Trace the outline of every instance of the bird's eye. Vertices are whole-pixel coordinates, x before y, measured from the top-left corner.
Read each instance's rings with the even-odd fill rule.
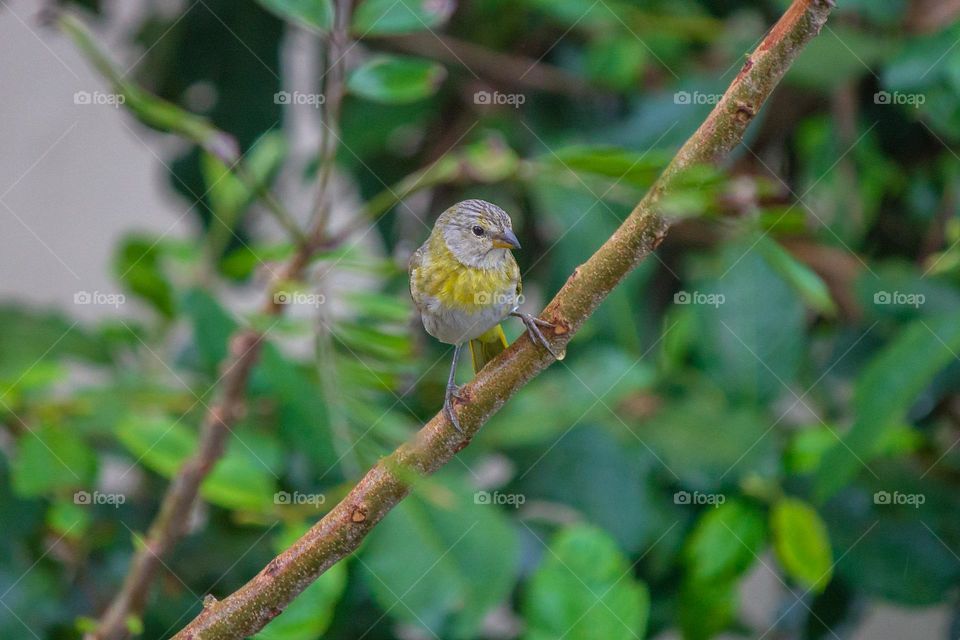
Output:
[[[480,226],[473,226],[472,231],[475,235],[479,237],[484,235],[484,229]]]

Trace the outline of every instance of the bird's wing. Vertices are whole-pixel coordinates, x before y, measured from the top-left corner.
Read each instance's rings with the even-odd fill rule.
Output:
[[[418,273],[423,264],[426,244],[420,246],[417,250],[412,253],[408,262],[409,282],[409,286],[411,297],[418,308],[420,307],[420,303],[421,293],[418,286]]]
[[[518,298],[522,293],[522,281],[520,272],[519,267],[511,253],[508,255],[510,262],[510,276],[516,278],[516,294]]]

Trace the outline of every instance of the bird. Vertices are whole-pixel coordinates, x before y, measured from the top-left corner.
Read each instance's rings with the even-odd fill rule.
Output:
[[[507,346],[507,340],[500,323],[509,316],[520,318],[534,341],[557,358],[540,328],[555,326],[549,322],[518,310],[523,298],[520,271],[512,252],[521,248],[508,214],[500,207],[484,200],[472,199],[454,204],[439,216],[427,240],[411,255],[409,263],[410,293],[426,332],[441,342],[455,346],[445,391],[443,412],[457,432],[464,433],[454,410],[454,400],[462,400],[455,379],[457,364],[463,345],[469,344],[475,374]]]

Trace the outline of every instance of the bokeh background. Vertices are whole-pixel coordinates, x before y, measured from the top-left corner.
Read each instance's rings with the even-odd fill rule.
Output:
[[[524,247],[518,254],[529,311],[536,311],[617,226],[682,142],[694,131],[787,3],[771,0],[460,0],[361,0],[355,3],[333,189],[332,229],[355,229],[341,245],[321,254],[301,283],[282,283],[289,307],[279,323],[257,313],[291,241],[252,191],[187,138],[144,125],[72,40],[43,19],[51,6],[5,0],[0,3],[0,138],[0,523],[0,638],[78,638],[114,594],[172,476],[193,447],[234,327],[262,326],[270,342],[248,385],[249,407],[191,515],[188,534],[167,559],[143,616],[132,623],[144,638],[167,638],[200,611],[203,595],[227,596],[341,498],[362,472],[412,434],[440,405],[451,351],[423,334],[406,292],[405,262],[442,209],[465,197],[485,197],[509,210]],[[807,48],[724,167],[695,174],[666,205],[674,225],[664,245],[615,291],[555,364],[511,401],[446,469],[423,483],[376,529],[357,554],[330,571],[261,634],[274,639],[567,638],[955,638],[960,632],[960,394],[960,155],[960,3],[947,0],[846,0]],[[68,2],[127,81],[177,105],[168,130],[198,113],[235,140],[258,184],[267,184],[302,225],[313,207],[324,95],[324,3],[239,0]]]

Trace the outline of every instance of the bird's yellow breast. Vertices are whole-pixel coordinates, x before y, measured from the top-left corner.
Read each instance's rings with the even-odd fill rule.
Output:
[[[449,307],[469,311],[478,310],[502,302],[505,298],[518,292],[519,270],[513,258],[508,254],[502,265],[493,269],[484,269],[465,266],[455,258],[439,237],[428,244],[429,249],[424,258],[411,274],[411,282],[414,293],[433,297]]]

